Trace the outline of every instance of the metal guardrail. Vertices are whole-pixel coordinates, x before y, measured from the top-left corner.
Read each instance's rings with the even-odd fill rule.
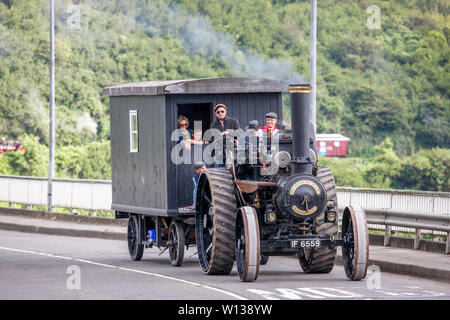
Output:
[[[362,188],[337,187],[337,193],[339,210],[349,205],[358,206],[365,209],[370,228],[381,229],[385,230],[385,245],[389,245],[392,230],[399,231],[412,232],[416,234],[416,238],[414,248],[418,248],[420,244],[420,234],[434,232],[446,236],[446,253],[449,253],[450,193],[442,192],[413,191],[401,190],[386,190]],[[69,208],[73,210],[80,209],[92,210],[94,216],[97,210],[110,211],[112,200],[111,181],[105,180],[53,179],[53,203],[55,207]],[[28,206],[47,206],[47,178],[0,175],[0,202],[5,202],[11,204],[16,203]]]
[[[407,212],[446,213],[450,213],[450,193],[446,192],[415,191],[411,190],[376,189],[361,188],[337,187],[338,197],[338,204],[340,208],[350,204],[366,208],[385,208]]]
[[[393,226],[397,226],[413,228],[415,229],[414,249],[420,249],[421,231],[425,229],[436,231],[441,231],[446,233],[446,243],[445,254],[450,253],[450,212],[440,214],[424,212],[407,212],[390,209],[386,209],[364,208],[368,224],[384,225],[386,228],[384,239],[384,245],[389,246]]]
[[[106,211],[110,211],[112,200],[111,181],[105,180],[58,179],[53,179],[53,203],[54,207],[69,208],[73,210],[78,209],[92,210],[94,216],[97,210]],[[0,202],[4,202],[9,203],[10,207],[15,203],[25,205],[29,207],[33,205],[38,206],[47,206],[47,194],[48,178],[0,175]]]

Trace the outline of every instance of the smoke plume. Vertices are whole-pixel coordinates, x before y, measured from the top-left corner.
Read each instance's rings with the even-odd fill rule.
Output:
[[[89,14],[92,10],[98,13],[111,9],[117,17],[119,13],[123,18],[120,22],[123,27],[124,34],[139,31],[144,32],[150,36],[167,37],[173,37],[179,39],[191,55],[200,55],[210,60],[220,60],[228,66],[234,76],[260,77],[302,83],[306,82],[306,78],[294,71],[294,67],[292,61],[280,61],[276,59],[267,59],[257,53],[249,52],[244,48],[238,46],[234,37],[225,32],[219,32],[214,29],[209,18],[194,12],[188,12],[182,6],[170,5],[165,1],[149,0],[133,0],[115,3],[109,0],[88,0],[80,2],[81,22],[81,32],[86,36],[84,29],[88,24]],[[68,21],[67,2],[64,6],[59,6],[57,13],[61,21]],[[107,29],[104,34],[97,34],[97,36],[107,36]],[[61,28],[62,31],[70,28]],[[71,33],[73,30],[65,30]]]

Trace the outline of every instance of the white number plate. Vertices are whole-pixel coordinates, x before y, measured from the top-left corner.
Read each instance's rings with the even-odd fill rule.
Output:
[[[294,240],[292,241],[291,242],[291,247],[294,248],[301,248],[320,247],[321,243],[321,241],[319,240]]]

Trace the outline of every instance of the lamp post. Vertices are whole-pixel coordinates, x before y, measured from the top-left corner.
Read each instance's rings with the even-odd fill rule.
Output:
[[[54,0],[50,0],[50,90],[49,94],[50,104],[50,114],[49,137],[49,163],[48,186],[48,196],[47,203],[48,211],[53,211],[52,198],[52,183],[54,176],[54,168],[55,134],[55,114],[54,110],[55,100],[54,67],[54,32]]]
[[[311,120],[313,124],[315,133],[316,131],[316,89],[317,85],[316,80],[316,45],[317,23],[316,25],[317,19],[317,4],[316,0],[311,0],[310,28],[310,84],[312,88],[311,91]]]

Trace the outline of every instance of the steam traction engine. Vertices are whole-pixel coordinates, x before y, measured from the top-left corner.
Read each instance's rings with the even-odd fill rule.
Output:
[[[364,212],[360,209],[356,210],[350,206],[346,207],[342,216],[342,236],[338,238],[338,213],[335,180],[329,168],[317,166],[315,147],[314,130],[311,130],[309,119],[309,103],[311,86],[305,85],[290,85],[292,131],[281,131],[276,142],[269,143],[272,147],[269,152],[266,147],[258,148],[256,161],[249,161],[254,150],[249,142],[239,143],[238,148],[244,148],[245,161],[234,160],[228,166],[221,168],[209,168],[200,176],[198,185],[195,218],[195,231],[199,262],[205,274],[229,274],[236,259],[239,278],[243,281],[253,281],[257,279],[260,266],[268,262],[269,256],[298,254],[299,263],[305,273],[329,273],[334,265],[337,247],[341,245],[346,276],[352,280],[362,280],[366,274],[369,254],[367,225]],[[268,168],[275,168],[274,172],[267,173]]]

